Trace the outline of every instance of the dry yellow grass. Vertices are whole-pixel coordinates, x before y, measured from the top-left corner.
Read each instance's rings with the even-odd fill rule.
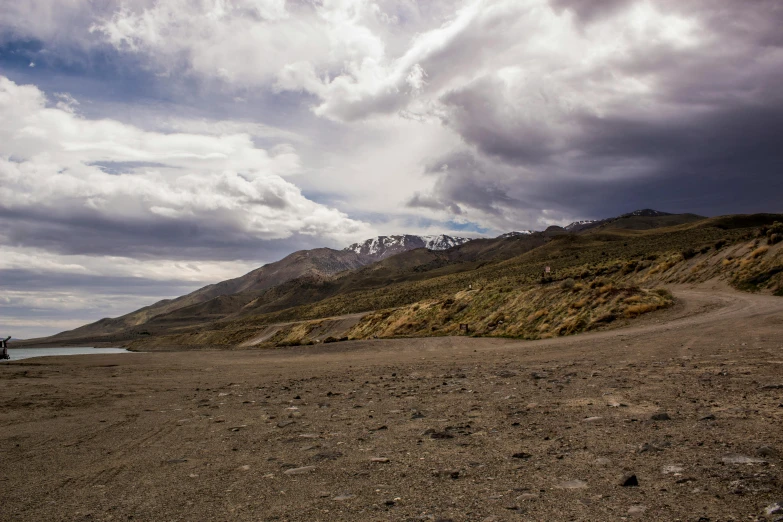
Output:
[[[584,307],[588,302],[588,298],[584,298],[577,301],[572,302],[570,306],[575,309],[580,309]]]
[[[660,305],[656,303],[645,303],[643,304],[631,305],[625,309],[624,314],[626,317],[631,318],[636,317],[645,313],[651,312],[656,310],[660,308]]]
[[[535,321],[548,314],[548,311],[545,309],[541,309],[531,314],[527,317],[527,322],[531,322]]]

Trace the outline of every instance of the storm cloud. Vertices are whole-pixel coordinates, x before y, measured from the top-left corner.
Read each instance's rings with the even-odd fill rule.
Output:
[[[491,234],[614,215],[643,207],[711,215],[739,212],[780,211],[783,117],[783,7],[775,0],[740,2],[729,0],[479,0],[415,2],[404,0],[298,2],[291,0],[129,0],[113,2],[34,0],[14,3],[0,13],[0,244],[11,257],[0,258],[1,288],[12,292],[45,292],[47,285],[83,306],[90,278],[116,277],[111,288],[98,285],[94,295],[117,296],[143,279],[175,293],[232,276],[301,248],[344,245],[376,234],[481,231]],[[41,274],[39,286],[19,274]]]

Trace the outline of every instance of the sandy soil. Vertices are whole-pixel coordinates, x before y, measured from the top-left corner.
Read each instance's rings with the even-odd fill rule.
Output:
[[[712,288],[675,288],[679,303],[674,309],[638,320],[631,328],[535,342],[458,338],[352,342],[272,351],[150,353],[41,358],[0,365],[1,520],[281,520],[443,520],[466,521],[564,520],[781,520],[783,512],[767,514],[783,496],[783,299]],[[639,486],[621,486],[625,474],[634,474]]]

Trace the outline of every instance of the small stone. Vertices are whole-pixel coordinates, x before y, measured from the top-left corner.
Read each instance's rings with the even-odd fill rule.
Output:
[[[765,508],[765,514],[770,515],[783,514],[783,501],[773,503]]]
[[[248,465],[243,465],[238,468],[238,469],[244,471],[248,471],[250,470],[250,466]]]
[[[588,487],[586,482],[578,479],[573,479],[575,480],[570,480],[559,483],[556,487],[560,489],[584,489]]]
[[[343,453],[338,451],[329,450],[327,451],[319,452],[311,458],[316,461],[335,460],[343,456]]]
[[[314,466],[303,466],[305,467],[293,468],[284,471],[284,475],[300,475],[307,474],[315,470],[317,468]]]
[[[647,508],[643,505],[634,505],[629,508],[628,513],[629,515],[634,516],[639,516],[643,515]]]
[[[378,463],[386,463],[390,462],[390,459],[385,457],[374,457],[370,459],[371,462]]]
[[[276,424],[278,428],[283,428],[293,424],[296,422],[293,420],[282,420]]]
[[[668,465],[663,467],[663,471],[662,469],[663,474],[677,474],[681,473],[684,469],[683,467],[676,465]]]
[[[454,437],[453,435],[447,432],[439,432],[435,431],[430,434],[431,439],[450,439]]]
[[[532,457],[532,455],[526,452],[519,452],[512,455],[512,458],[523,459],[528,459]]]
[[[723,463],[728,464],[766,464],[767,462],[762,459],[751,457],[743,455],[727,455],[721,459]]]
[[[539,499],[539,495],[534,493],[523,493],[516,498],[517,501],[532,501],[537,500]]]
[[[595,422],[603,418],[599,416],[592,416],[584,419],[583,418],[583,422],[592,423],[590,422]]]
[[[705,416],[704,416],[699,419],[701,421],[715,420],[716,418],[714,414],[709,414]]]
[[[603,457],[599,457],[594,461],[595,465],[602,467],[605,467],[611,464],[611,460],[607,458]]]
[[[638,487],[639,483],[637,478],[635,474],[631,473],[626,473],[621,479],[619,483],[621,487]]]
[[[532,378],[538,380],[547,378],[547,374],[544,372],[532,372],[531,375]]]
[[[764,445],[756,448],[756,454],[761,457],[776,457],[778,454],[777,450],[769,446]]]
[[[421,419],[425,417],[426,416],[422,413],[418,411],[415,411],[411,416],[411,418],[412,420]]]
[[[651,420],[656,421],[666,421],[671,420],[671,418],[668,413],[664,412],[661,412],[654,414],[651,416]]]
[[[333,501],[345,501],[350,500],[356,497],[356,495],[345,493],[347,494],[341,494],[332,498]]]

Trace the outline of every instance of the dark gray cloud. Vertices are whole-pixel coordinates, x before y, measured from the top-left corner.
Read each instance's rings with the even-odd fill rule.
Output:
[[[255,233],[242,231],[240,227],[226,227],[224,223],[211,223],[208,219],[184,221],[160,220],[113,220],[100,216],[68,214],[53,216],[47,212],[30,209],[11,211],[0,207],[0,239],[5,246],[37,248],[63,255],[107,255],[141,259],[168,258],[199,260],[247,260],[262,263],[274,261],[296,250],[320,247],[327,243],[334,247],[344,246],[321,236],[295,233],[286,238],[274,239],[261,239]]]
[[[697,42],[679,46],[660,41],[631,47],[628,52],[608,56],[598,67],[566,74],[554,82],[525,76],[516,83],[492,73],[444,94],[441,99],[447,109],[442,121],[462,136],[475,156],[472,162],[463,162],[463,168],[442,171],[433,193],[420,195],[411,204],[423,201],[455,201],[463,208],[507,210],[512,200],[536,210],[553,209],[575,217],[601,217],[641,207],[708,214],[783,210],[783,203],[777,194],[782,189],[783,149],[779,144],[783,131],[783,35],[783,6],[777,2],[671,2],[671,12],[698,19]],[[598,23],[641,4],[627,1],[587,2],[556,0],[554,6],[572,11],[581,24]],[[609,105],[595,85],[610,93],[629,80],[647,86],[635,94],[616,97]]]
[[[587,23],[598,20],[616,13],[622,9],[627,8],[633,5],[635,0],[551,0],[551,5],[557,10],[567,10],[572,12],[581,21]]]
[[[17,291],[22,292],[40,291],[61,292],[76,288],[82,289],[85,293],[92,292],[109,295],[117,294],[149,296],[164,298],[181,295],[204,285],[190,281],[180,281],[173,277],[165,281],[155,280],[141,277],[121,276],[112,276],[78,273],[46,272],[39,270],[15,269],[0,269],[0,289],[4,293]]]

